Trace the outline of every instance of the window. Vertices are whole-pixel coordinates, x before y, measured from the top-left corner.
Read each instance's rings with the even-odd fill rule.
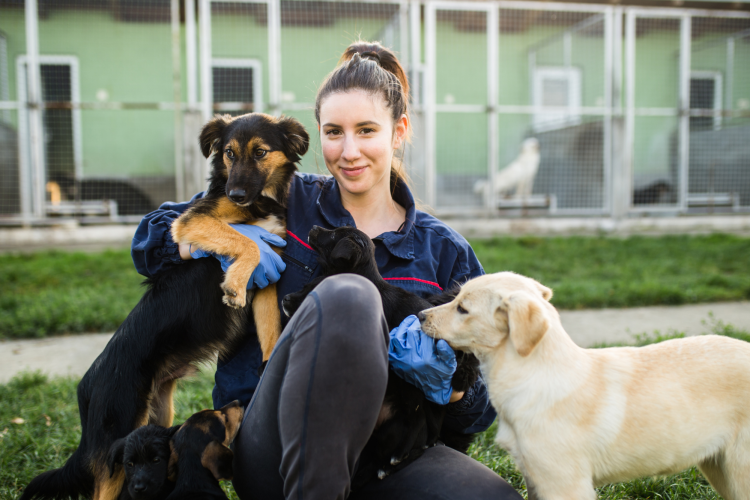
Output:
[[[722,76],[720,72],[704,71],[691,71],[690,90],[690,110],[713,110],[712,116],[690,116],[690,130],[716,130],[720,128],[721,122],[722,96]]]
[[[213,99],[215,111],[230,114],[234,116],[250,112],[263,112],[263,100],[261,70],[262,65],[259,60],[249,59],[212,59]]]
[[[533,125],[536,132],[566,127],[580,123],[581,89],[581,77],[579,68],[569,67],[535,67],[533,75],[532,99],[535,110],[533,117]]]

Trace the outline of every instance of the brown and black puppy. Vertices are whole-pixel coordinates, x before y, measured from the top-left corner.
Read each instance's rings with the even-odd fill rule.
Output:
[[[167,498],[169,500],[206,500],[210,499],[223,500],[227,498],[220,486],[219,480],[231,480],[233,476],[233,452],[228,448],[238,432],[244,412],[237,400],[218,410],[204,410],[193,415],[179,428],[172,441],[172,451],[169,463],[170,475],[176,482],[175,488]]]
[[[308,134],[296,119],[256,114],[216,117],[205,126],[199,138],[205,155],[215,152],[210,187],[204,198],[196,202],[175,224],[175,240],[196,242],[203,249],[236,257],[225,278],[218,259],[204,258],[167,268],[146,281],[148,288],[139,302],[120,326],[78,385],[78,401],[82,432],[79,446],[63,467],[40,474],[28,484],[21,500],[89,497],[98,500],[113,500],[119,496],[125,477],[121,469],[111,476],[105,460],[111,445],[137,428],[151,423],[171,427],[173,418],[172,396],[178,379],[193,371],[192,364],[227,356],[243,343],[250,328],[249,322],[255,320],[265,359],[278,338],[280,323],[275,287],[269,287],[243,307],[226,307],[228,297],[239,306],[258,254],[257,245],[231,228],[227,223],[244,222],[260,225],[276,234],[285,235],[285,214],[288,191],[296,168],[295,164],[307,150]]]
[[[247,283],[260,260],[260,253],[256,244],[230,227],[231,223],[249,223],[258,225],[282,238],[286,238],[285,211],[290,181],[296,170],[296,163],[307,150],[310,137],[298,121],[289,117],[276,118],[269,115],[255,113],[233,118],[229,115],[217,116],[204,127],[200,137],[202,152],[208,158],[213,152],[211,180],[208,192],[172,224],[171,230],[174,242],[194,244],[203,250],[232,257],[234,261],[227,271],[221,287],[224,291],[223,303],[236,308],[243,308],[248,300],[253,300],[253,312],[264,361],[268,358],[280,334],[281,325],[277,302],[276,286],[272,284],[256,292],[254,298],[247,298]]]
[[[473,437],[443,428],[445,408],[426,399],[422,391],[405,381],[389,370],[388,384],[381,414],[387,416],[379,419],[376,428],[361,455],[357,471],[352,480],[352,489],[356,490],[375,477],[382,479],[391,473],[404,467],[423,454],[425,448],[432,446],[439,439],[449,446],[465,453]],[[458,289],[424,299],[386,281],[380,276],[375,258],[375,248],[370,238],[363,232],[351,227],[344,227],[328,230],[316,226],[309,233],[308,242],[317,253],[323,273],[298,292],[284,297],[282,304],[285,314],[291,316],[298,308],[304,299],[325,277],[337,274],[352,273],[365,277],[375,285],[380,294],[388,328],[392,330],[401,324],[404,319],[421,311],[450,301],[458,294]],[[474,355],[456,350],[457,368],[452,380],[453,389],[460,392],[468,390],[476,382],[479,372],[479,363]]]
[[[115,441],[110,449],[107,460],[111,477],[120,468],[124,469],[125,479],[125,484],[119,498],[121,500],[160,500],[166,497],[174,488],[174,481],[168,479],[168,466],[172,450],[171,439],[181,426],[175,426],[168,428],[156,425],[148,425],[135,430],[126,437]]]

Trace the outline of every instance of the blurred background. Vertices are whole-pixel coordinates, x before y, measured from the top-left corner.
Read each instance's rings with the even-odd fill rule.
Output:
[[[525,217],[588,216],[619,218],[631,215],[733,214],[750,211],[750,4],[743,2],[617,2],[451,1],[161,0],[0,0],[0,225],[43,225],[71,219],[81,223],[134,222],[166,200],[183,200],[206,187],[207,165],[196,143],[202,124],[215,113],[239,114],[253,111],[296,116],[312,133],[316,128],[312,109],[316,90],[347,45],[358,39],[377,40],[396,51],[407,70],[412,88],[413,142],[404,150],[405,163],[422,204],[441,216]],[[315,132],[301,170],[326,173]]]

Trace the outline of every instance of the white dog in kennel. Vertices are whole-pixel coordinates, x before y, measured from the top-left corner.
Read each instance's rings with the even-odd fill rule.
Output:
[[[494,178],[494,192],[497,197],[506,197],[515,189],[515,196],[525,198],[531,195],[535,177],[538,171],[540,159],[539,142],[536,138],[528,138],[523,141],[520,153],[516,159],[504,168],[497,172]],[[490,182],[486,180],[481,180],[476,182],[473,189],[476,194],[481,194],[486,200],[490,194]]]

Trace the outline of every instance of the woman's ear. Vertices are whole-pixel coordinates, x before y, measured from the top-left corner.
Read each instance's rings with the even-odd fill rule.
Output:
[[[394,136],[393,149],[398,149],[402,147],[408,136],[408,132],[409,124],[408,118],[406,114],[402,114],[400,118],[396,122],[394,126]]]
[[[543,308],[536,297],[524,291],[518,291],[509,295],[505,300],[505,304],[508,316],[508,325],[511,342],[520,356],[525,357],[529,355],[542,339],[549,327],[549,323]]]
[[[207,159],[212,152],[216,150],[215,146],[216,142],[220,140],[224,133],[228,124],[232,121],[232,117],[229,115],[217,115],[208,122],[203,128],[200,135],[199,141],[202,153]]]

